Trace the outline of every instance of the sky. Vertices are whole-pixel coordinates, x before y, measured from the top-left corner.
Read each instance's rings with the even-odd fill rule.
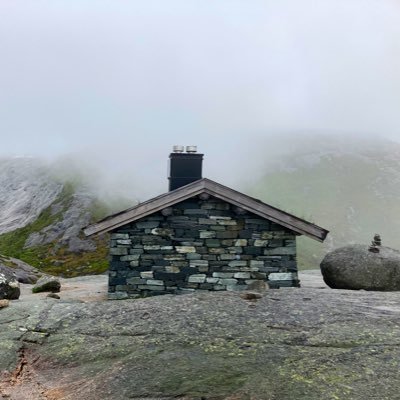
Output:
[[[38,155],[52,159],[72,154],[125,179],[129,176],[139,185],[149,185],[149,180],[160,186],[165,179],[168,154],[173,145],[195,145],[206,154],[205,173],[215,179],[249,174],[247,166],[256,167],[261,145],[267,158],[276,138],[284,134],[352,135],[389,138],[400,142],[400,4],[398,0],[51,0],[0,0],[0,155]]]

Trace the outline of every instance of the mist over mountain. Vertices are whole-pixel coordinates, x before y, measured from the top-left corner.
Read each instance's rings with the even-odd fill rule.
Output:
[[[400,225],[397,220],[400,209],[400,147],[398,143],[383,139],[325,136],[317,136],[309,135],[300,139],[286,137],[282,139],[282,148],[286,149],[284,154],[270,163],[266,162],[263,168],[264,174],[257,183],[248,186],[248,192],[268,203],[284,209],[330,230],[327,241],[322,245],[303,237],[299,238],[299,262],[302,267],[317,267],[323,255],[334,248],[351,243],[369,243],[376,232],[382,236],[384,245],[395,248],[400,248]],[[290,145],[285,146],[290,138]]]
[[[316,268],[326,251],[350,243],[369,243],[375,233],[381,234],[384,245],[400,249],[400,225],[395,218],[400,212],[400,144],[383,139],[321,135],[282,135],[274,140],[259,140],[237,151],[224,168],[219,169],[213,154],[205,155],[205,176],[218,181],[317,224],[330,231],[325,243],[321,244],[304,237],[298,238],[300,268]],[[135,180],[135,174],[130,178],[130,169],[124,164],[126,175],[104,174],[104,166],[77,157],[66,156],[51,162],[26,157],[0,158],[0,254],[18,258],[50,272],[66,275],[101,272],[107,269],[107,237],[85,239],[82,228],[110,213],[121,210],[149,198],[148,193],[159,194],[166,190],[167,175],[166,168],[159,180],[147,179],[147,185]],[[162,168],[166,162],[158,162]],[[146,167],[142,173],[146,178]]]
[[[101,191],[96,189],[93,171],[87,168],[81,170],[72,163],[62,159],[55,162],[47,162],[41,159],[29,157],[19,157],[7,158],[3,157],[0,162],[0,254],[21,259],[45,272],[67,276],[73,276],[81,274],[104,272],[107,268],[107,237],[85,238],[81,230],[90,223],[126,206],[117,194],[113,194],[113,199],[105,195],[101,195]]]

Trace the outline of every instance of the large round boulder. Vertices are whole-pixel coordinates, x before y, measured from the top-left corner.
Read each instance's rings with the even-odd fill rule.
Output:
[[[13,300],[18,299],[20,295],[20,290],[19,283],[13,273],[6,267],[0,265],[0,299],[4,299]]]
[[[396,291],[400,290],[400,252],[390,248],[382,246],[379,247],[379,252],[371,252],[368,245],[358,245],[349,245],[335,250],[327,254],[320,265],[322,275],[326,284],[332,288],[339,289],[343,289],[387,291]]]

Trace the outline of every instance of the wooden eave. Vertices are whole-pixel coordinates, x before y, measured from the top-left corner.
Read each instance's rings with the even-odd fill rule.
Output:
[[[206,178],[204,178],[187,185],[149,200],[129,209],[110,216],[100,221],[85,228],[84,232],[86,236],[104,233],[147,216],[190,198],[206,193],[214,197],[236,206],[283,226],[299,234],[303,234],[318,241],[323,242],[329,231],[286,212],[278,209],[263,202]]]

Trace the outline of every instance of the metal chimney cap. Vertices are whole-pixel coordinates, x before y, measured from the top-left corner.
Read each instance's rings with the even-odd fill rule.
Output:
[[[197,146],[186,146],[186,152],[189,153],[196,153],[197,151]]]
[[[173,148],[173,153],[183,153],[184,151],[184,146],[178,145],[174,145]]]

